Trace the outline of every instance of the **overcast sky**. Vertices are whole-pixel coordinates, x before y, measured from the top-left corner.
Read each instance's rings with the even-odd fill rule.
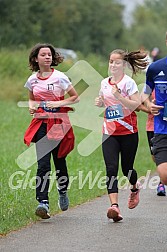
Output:
[[[135,0],[131,1],[127,0],[119,0],[119,2],[125,5],[125,7],[124,20],[127,25],[131,24],[132,20],[131,13],[134,9],[136,6],[136,5],[141,4],[145,1],[143,0]]]

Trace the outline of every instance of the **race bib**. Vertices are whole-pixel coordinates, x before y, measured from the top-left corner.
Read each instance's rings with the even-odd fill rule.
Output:
[[[124,118],[122,106],[121,104],[117,104],[119,105],[114,105],[107,107],[105,112],[105,116],[108,121],[113,121],[119,119]]]
[[[59,106],[58,108],[54,108],[50,109],[46,106],[46,102],[44,101],[43,100],[40,104],[40,107],[42,107],[44,111],[49,112],[55,113],[59,111],[60,110]]]

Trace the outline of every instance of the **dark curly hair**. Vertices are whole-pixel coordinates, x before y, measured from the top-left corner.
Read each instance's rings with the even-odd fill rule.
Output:
[[[63,62],[64,57],[59,53],[58,53],[53,45],[46,43],[39,43],[35,45],[32,49],[29,56],[29,64],[30,70],[34,71],[38,71],[39,70],[39,66],[37,61],[36,63],[36,59],[41,48],[50,48],[52,56],[52,62],[51,66],[56,66],[60,63]]]
[[[121,49],[115,49],[110,53],[110,57],[113,54],[117,54],[121,55],[123,60],[127,61],[130,65],[132,69],[134,75],[135,74],[139,71],[142,70],[143,70],[147,67],[149,63],[147,57],[147,53],[145,52],[141,52],[140,50],[136,51],[128,52]]]

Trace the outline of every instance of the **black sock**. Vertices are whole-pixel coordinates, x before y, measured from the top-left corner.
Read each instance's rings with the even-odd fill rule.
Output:
[[[41,203],[48,204],[49,206],[49,201],[47,200],[42,200]]]
[[[137,192],[138,190],[138,188],[134,189],[131,189],[132,192]]]
[[[116,203],[114,203],[110,206],[112,207],[114,205],[118,207],[118,204]]]

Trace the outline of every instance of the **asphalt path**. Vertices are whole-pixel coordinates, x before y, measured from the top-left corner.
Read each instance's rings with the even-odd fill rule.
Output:
[[[48,220],[41,220],[21,230],[12,232],[5,237],[0,237],[0,251],[5,252],[46,252],[50,251],[63,252],[114,252],[112,251],[120,252],[124,251],[129,252],[139,252],[144,251],[149,252],[167,252],[167,197],[157,196],[155,190],[147,188],[148,189],[142,189],[140,195],[140,204],[134,209],[128,209],[127,202],[129,190],[121,190],[119,194],[119,201],[121,213],[123,217],[122,221],[118,223],[114,223],[112,220],[108,220],[106,216],[106,212],[109,205],[108,195],[105,195],[94,200],[68,210],[53,216]]]

